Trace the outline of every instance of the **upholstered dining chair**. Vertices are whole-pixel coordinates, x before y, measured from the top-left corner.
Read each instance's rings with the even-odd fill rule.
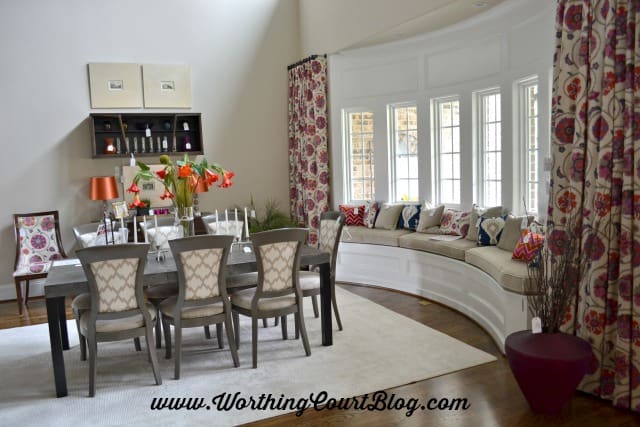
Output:
[[[332,301],[333,310],[335,315],[339,330],[343,330],[342,324],[337,305],[335,293],[335,276],[337,253],[342,231],[345,221],[345,216],[342,212],[330,211],[321,215],[318,249],[331,253],[330,262],[330,277]],[[317,297],[320,293],[320,276],[318,271],[301,271],[299,276],[300,286],[302,290],[303,297],[311,297],[315,318],[319,317]]]
[[[238,367],[239,363],[232,325],[230,304],[226,289],[226,263],[233,237],[224,235],[214,236],[204,235],[173,240],[169,242],[176,264],[178,273],[178,294],[163,301],[159,307],[161,312],[165,338],[166,358],[171,358],[171,344],[170,325],[174,326],[175,347],[174,364],[175,380],[180,378],[182,350],[182,329],[213,324],[224,325],[234,365]],[[218,328],[219,347],[223,348],[220,328]]]
[[[47,277],[52,261],[58,259],[66,258],[61,238],[58,211],[45,211],[32,213],[14,214],[14,227],[16,243],[16,252],[13,277],[15,284],[19,315],[23,314],[23,306],[27,304],[29,296],[29,281]],[[23,302],[22,293],[22,281],[25,281],[25,297]]]
[[[252,318],[252,350],[253,368],[257,368],[257,359],[258,319],[274,317],[282,317],[291,314],[295,314],[296,330],[300,331],[306,355],[310,357],[311,351],[309,345],[303,316],[302,295],[298,280],[301,248],[307,237],[308,229],[279,229],[254,234],[251,238],[255,254],[258,273],[257,287],[236,292],[231,295],[231,302],[236,333],[236,341],[239,345],[239,313]]]
[[[149,357],[157,386],[162,383],[156,354],[152,344],[153,337],[152,330],[156,314],[155,307],[144,302],[143,287],[143,276],[149,244],[122,244],[116,245],[91,247],[77,250],[76,254],[82,265],[88,282],[91,301],[90,309],[80,316],[80,327],[82,334],[87,340],[89,356],[89,397],[95,396],[96,388],[97,342],[112,341],[144,336]]]

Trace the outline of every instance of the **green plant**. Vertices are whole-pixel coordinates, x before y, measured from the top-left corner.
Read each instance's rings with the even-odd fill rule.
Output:
[[[249,221],[250,232],[252,233],[264,231],[281,228],[296,227],[296,225],[287,214],[279,210],[277,202],[273,199],[268,199],[265,204],[265,211],[261,221],[257,215],[256,218],[250,218]],[[250,206],[251,205],[252,210],[255,210],[252,198]]]

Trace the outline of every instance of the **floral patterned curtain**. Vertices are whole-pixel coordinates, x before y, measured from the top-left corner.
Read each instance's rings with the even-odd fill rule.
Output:
[[[289,133],[289,165],[290,213],[294,221],[310,229],[309,244],[316,244],[321,214],[329,209],[329,192],[328,134],[327,111],[327,86],[326,57],[318,56],[289,67]]]
[[[640,2],[631,0],[558,0],[552,107],[552,168],[549,220],[560,225],[577,212],[582,212],[583,226],[594,227],[596,234],[582,241],[583,253],[591,259],[588,270],[581,280],[575,310],[568,315],[569,328],[592,345],[594,356],[589,371],[580,386],[582,390],[611,401],[616,406],[640,411],[640,119]]]

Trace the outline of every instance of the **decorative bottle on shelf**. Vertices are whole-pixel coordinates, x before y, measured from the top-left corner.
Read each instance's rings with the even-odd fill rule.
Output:
[[[148,151],[149,153],[153,153],[154,151],[153,141],[151,137],[149,140],[149,147]]]
[[[121,142],[119,137],[117,137],[116,140],[116,153],[120,154],[122,152],[121,149]]]
[[[137,137],[134,137],[133,140],[133,153],[138,153],[138,142]]]
[[[146,151],[146,145],[145,141],[146,139],[145,137],[141,137],[141,153],[145,153]]]
[[[149,127],[148,123],[146,124],[145,135],[147,137],[151,137],[151,131]]]
[[[191,151],[192,147],[189,136],[185,136],[183,140],[183,147],[184,151]]]
[[[172,139],[172,151],[175,152],[177,151],[177,149],[176,136],[174,135]]]
[[[116,149],[114,145],[114,138],[110,137],[109,138],[105,138],[104,153],[105,154],[114,154],[116,153]]]
[[[129,141],[129,137],[125,137],[125,153],[131,153]]]
[[[167,138],[168,137],[164,136],[162,142],[162,151],[164,152],[168,152],[168,143]]]
[[[162,152],[161,141],[159,135],[156,139],[157,143],[157,152]]]

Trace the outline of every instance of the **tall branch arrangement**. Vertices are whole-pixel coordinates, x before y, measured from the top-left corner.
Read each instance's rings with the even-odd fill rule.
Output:
[[[527,299],[530,314],[541,319],[543,332],[553,333],[558,332],[576,295],[581,279],[587,271],[590,253],[589,242],[589,236],[594,232],[594,228],[585,226],[583,231],[582,221],[575,216],[569,218],[562,228],[552,225],[547,234],[547,238],[534,261],[528,265],[529,286]],[[580,241],[585,242],[584,247],[580,245]]]

